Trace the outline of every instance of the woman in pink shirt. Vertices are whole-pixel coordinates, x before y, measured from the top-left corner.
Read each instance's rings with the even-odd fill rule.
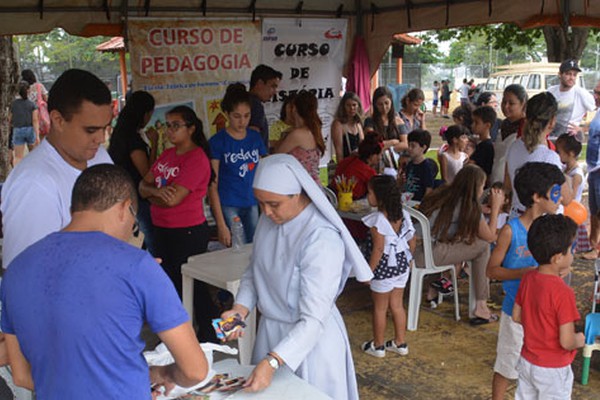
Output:
[[[192,109],[186,106],[178,106],[169,111],[166,116],[167,135],[174,147],[165,150],[155,162],[140,184],[139,190],[142,197],[146,198],[150,201],[152,222],[155,227],[156,256],[162,260],[161,265],[172,281],[180,296],[182,287],[181,265],[187,261],[188,257],[206,252],[209,238],[209,231],[203,207],[203,201],[209,185],[214,178],[209,159],[210,155],[208,143],[204,135],[202,124]],[[199,327],[198,337],[200,341],[217,341],[211,326],[211,318],[218,316],[218,311],[210,298],[206,287],[203,283],[197,282],[194,300],[197,320]]]

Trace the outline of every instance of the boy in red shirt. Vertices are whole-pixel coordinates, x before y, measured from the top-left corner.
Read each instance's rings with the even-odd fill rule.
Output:
[[[515,399],[570,399],[573,381],[571,365],[576,353],[576,349],[583,347],[585,340],[584,333],[575,333],[574,322],[580,319],[577,309],[573,290],[565,284],[561,277],[569,273],[573,258],[573,245],[576,238],[577,225],[570,219],[562,215],[545,215],[535,220],[528,231],[528,246],[531,253],[539,264],[538,269],[527,273],[522,278],[513,309],[513,320],[523,325],[524,339],[518,366],[519,376]]]

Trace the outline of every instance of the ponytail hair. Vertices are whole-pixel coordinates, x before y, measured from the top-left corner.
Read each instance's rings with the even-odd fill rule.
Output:
[[[204,134],[202,121],[198,118],[193,110],[187,106],[181,105],[175,107],[167,112],[167,115],[171,115],[175,114],[179,115],[188,126],[194,126],[195,129],[191,137],[192,141],[204,151],[209,160],[211,159],[210,147],[205,135]],[[211,177],[210,182],[213,182],[216,176],[214,171],[211,166]]]
[[[543,143],[545,139],[542,134],[552,120],[557,115],[558,107],[557,102],[554,96],[548,92],[543,92],[534,96],[527,102],[526,117],[526,121],[524,125],[522,139],[528,152],[532,153],[537,145]]]
[[[386,214],[388,220],[392,223],[396,222],[402,219],[402,209],[401,190],[394,177],[387,175],[375,175],[368,181],[368,187],[373,191],[377,203],[377,207],[379,211]]]
[[[426,99],[422,90],[418,88],[413,88],[404,95],[401,100],[401,105],[402,109],[406,109],[408,106],[408,104],[419,100],[423,101]]]
[[[221,109],[228,113],[232,112],[235,107],[239,104],[246,104],[251,108],[251,99],[249,93],[246,89],[245,85],[239,82],[228,85],[226,92],[223,99],[221,103]]]

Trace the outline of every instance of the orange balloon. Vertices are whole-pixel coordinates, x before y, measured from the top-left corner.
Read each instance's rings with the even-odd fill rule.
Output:
[[[573,200],[568,205],[564,206],[564,215],[572,219],[577,225],[581,225],[587,220],[588,214],[587,210],[585,206],[578,202]]]

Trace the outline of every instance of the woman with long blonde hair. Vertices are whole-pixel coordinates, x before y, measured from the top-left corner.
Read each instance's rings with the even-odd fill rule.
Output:
[[[486,273],[487,264],[490,254],[490,244],[497,239],[496,229],[498,215],[504,200],[504,192],[500,189],[492,189],[490,193],[490,217],[488,222],[483,218],[481,200],[487,175],[481,168],[475,165],[467,165],[460,170],[451,184],[440,187],[426,196],[421,204],[420,209],[430,220],[434,260],[437,265],[461,264],[466,261],[471,261],[471,279],[474,279],[476,304],[473,311],[475,316],[469,323],[476,325],[497,321],[497,315],[492,315],[487,305],[487,300],[489,296],[489,289]],[[418,262],[423,260],[422,249],[418,248],[415,257]],[[432,300],[438,296],[430,293],[428,298]]]

